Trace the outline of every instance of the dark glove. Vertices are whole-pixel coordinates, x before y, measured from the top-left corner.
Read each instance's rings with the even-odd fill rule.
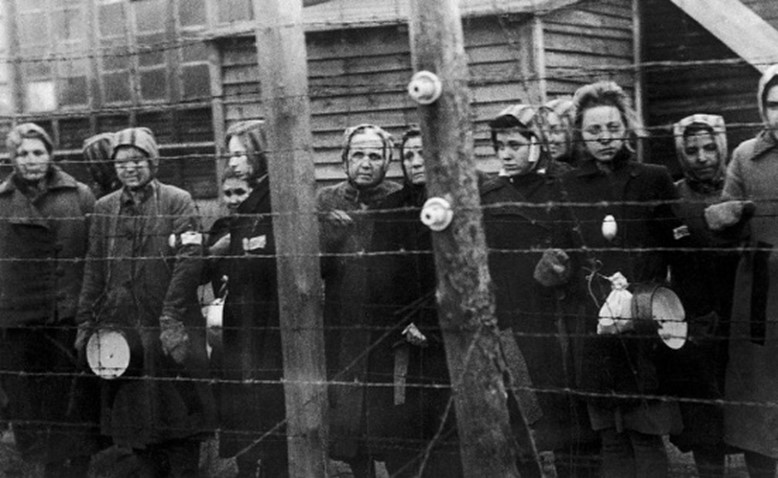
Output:
[[[744,201],[732,200],[710,206],[705,209],[704,214],[706,222],[709,228],[714,231],[719,231],[738,224],[741,220],[746,219],[752,216],[755,210],[755,204],[751,201]]]
[[[533,276],[539,283],[547,287],[552,287],[562,285],[568,281],[571,273],[569,264],[570,260],[566,252],[560,249],[546,249],[535,268]]]
[[[163,315],[160,319],[160,341],[163,353],[172,358],[177,364],[182,364],[187,356],[189,345],[189,337],[184,325],[181,321]]]

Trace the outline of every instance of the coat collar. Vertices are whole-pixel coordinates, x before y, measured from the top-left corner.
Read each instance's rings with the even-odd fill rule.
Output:
[[[751,155],[752,160],[757,160],[765,156],[766,153],[775,148],[778,147],[778,141],[776,141],[775,137],[769,130],[764,130],[758,134],[755,141],[752,157]]]

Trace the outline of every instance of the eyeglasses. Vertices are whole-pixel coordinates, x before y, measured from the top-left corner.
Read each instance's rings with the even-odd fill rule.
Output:
[[[248,193],[249,192],[245,189],[241,188],[238,188],[234,189],[228,189],[223,191],[224,196],[228,198],[234,196],[232,195],[238,196],[242,196]]]

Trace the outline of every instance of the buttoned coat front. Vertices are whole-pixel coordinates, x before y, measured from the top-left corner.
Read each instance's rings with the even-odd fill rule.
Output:
[[[87,186],[79,182],[56,166],[52,166],[45,193],[31,200],[16,187],[13,174],[0,185],[0,255],[4,260],[0,261],[0,327],[13,327],[45,319],[49,323],[75,316],[84,265],[83,259],[86,253],[88,228],[86,215],[92,212],[95,200]]]
[[[609,335],[596,335],[599,308],[611,291],[610,282],[603,278],[621,272],[632,285],[665,282],[671,257],[666,250],[678,246],[683,229],[673,210],[673,201],[677,199],[677,193],[666,167],[634,162],[624,151],[614,160],[614,172],[607,174],[599,170],[592,159],[583,162],[578,170],[571,171],[561,178],[563,205],[557,222],[556,245],[570,252],[575,272],[570,282],[567,315],[576,316],[584,326],[574,348],[579,388],[594,394],[588,398],[590,417],[594,430],[620,426],[643,433],[660,435],[681,430],[679,409],[676,403],[645,399],[635,399],[634,395],[661,394],[661,372],[658,367],[665,349],[657,335],[650,338],[641,333]],[[603,219],[610,214],[615,219],[619,231],[611,241],[602,234]],[[623,398],[609,396],[613,394],[625,394]],[[596,275],[589,280],[593,268]]]
[[[749,224],[750,234],[746,241],[747,246],[739,264],[735,283],[725,392],[727,403],[725,410],[725,442],[743,449],[778,458],[778,410],[770,406],[750,406],[746,403],[773,403],[778,397],[778,370],[775,366],[775,358],[778,351],[778,256],[774,253],[778,241],[778,224],[775,219],[778,212],[778,203],[775,199],[778,188],[778,142],[770,131],[765,130],[756,137],[745,142],[736,148],[727,172],[723,194],[724,199],[753,200],[756,204],[756,211]]]

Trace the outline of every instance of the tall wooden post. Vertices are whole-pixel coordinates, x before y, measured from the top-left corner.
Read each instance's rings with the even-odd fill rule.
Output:
[[[319,264],[319,229],[315,214],[315,182],[307,75],[307,56],[302,20],[302,0],[253,0],[257,19],[256,36],[262,95],[262,105],[267,127],[269,173],[274,221],[274,232],[277,248],[278,292],[281,318],[290,478],[327,477],[326,383],[321,305],[321,282]]]
[[[442,327],[455,401],[455,406],[465,477],[517,477],[515,450],[511,445],[505,385],[500,367],[501,357],[490,281],[475,167],[467,81],[468,77],[461,22],[457,0],[412,0],[409,30],[415,71],[427,70],[436,74],[442,82],[442,95],[435,103],[419,107],[429,196],[447,199],[453,211],[453,221],[447,229],[432,234],[437,270],[437,294],[439,318]]]

